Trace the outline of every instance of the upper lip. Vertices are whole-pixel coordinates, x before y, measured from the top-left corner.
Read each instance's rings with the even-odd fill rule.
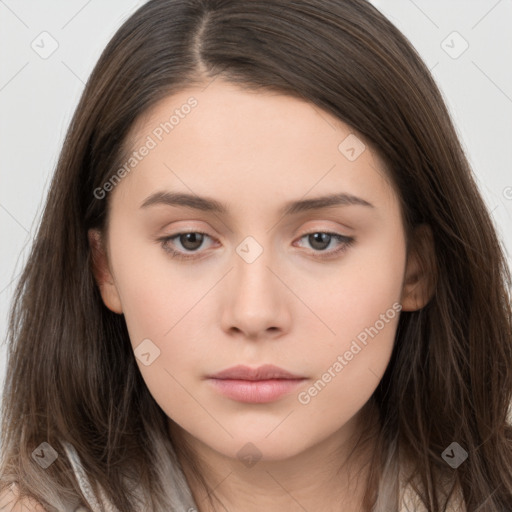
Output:
[[[231,367],[209,376],[210,378],[221,379],[245,380],[252,381],[276,379],[303,379],[304,377],[293,374],[279,367],[270,364],[266,364],[256,368],[252,368],[243,365],[239,365]]]

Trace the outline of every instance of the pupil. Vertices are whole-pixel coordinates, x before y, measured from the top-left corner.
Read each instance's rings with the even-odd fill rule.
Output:
[[[320,243],[321,247],[316,247],[318,249],[325,249],[329,244],[330,239],[330,235],[326,233],[315,233],[309,236],[313,237],[313,241],[312,246],[315,247],[315,244],[318,242]],[[328,240],[324,240],[325,237]]]
[[[187,234],[181,236],[182,240],[180,240],[183,246],[188,249],[191,250],[197,249],[201,245],[202,241],[202,235],[198,233],[185,233]],[[187,247],[187,243],[191,243],[192,247],[188,246]]]

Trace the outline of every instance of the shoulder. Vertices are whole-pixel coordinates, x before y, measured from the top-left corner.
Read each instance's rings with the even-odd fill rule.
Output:
[[[0,510],[3,512],[47,512],[42,505],[32,498],[24,498],[20,499],[17,491],[16,486],[12,486],[0,493]]]

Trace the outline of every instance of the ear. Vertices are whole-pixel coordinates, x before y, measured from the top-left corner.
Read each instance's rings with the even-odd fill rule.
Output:
[[[410,242],[402,291],[401,303],[403,311],[415,311],[424,307],[431,299],[435,292],[437,274],[436,273],[435,246],[431,227],[427,224],[421,224],[414,229]]]
[[[122,307],[120,298],[109,267],[108,260],[102,235],[100,231],[96,229],[90,229],[88,232],[88,238],[91,251],[92,261],[92,269],[95,279],[100,291],[104,304],[113,312],[122,314]]]

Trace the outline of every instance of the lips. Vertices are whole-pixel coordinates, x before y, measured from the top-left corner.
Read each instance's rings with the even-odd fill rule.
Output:
[[[229,368],[208,377],[210,378],[221,379],[241,380],[254,381],[280,379],[297,380],[305,378],[299,375],[295,375],[277,366],[267,364],[256,368],[252,368],[243,365],[239,365]]]
[[[212,385],[215,390],[228,398],[239,402],[252,403],[254,404],[272,402],[292,393],[301,384],[307,379],[291,373],[281,368],[271,365],[264,365],[257,368],[252,368],[242,365],[238,365],[222,371],[208,377],[208,382]]]

